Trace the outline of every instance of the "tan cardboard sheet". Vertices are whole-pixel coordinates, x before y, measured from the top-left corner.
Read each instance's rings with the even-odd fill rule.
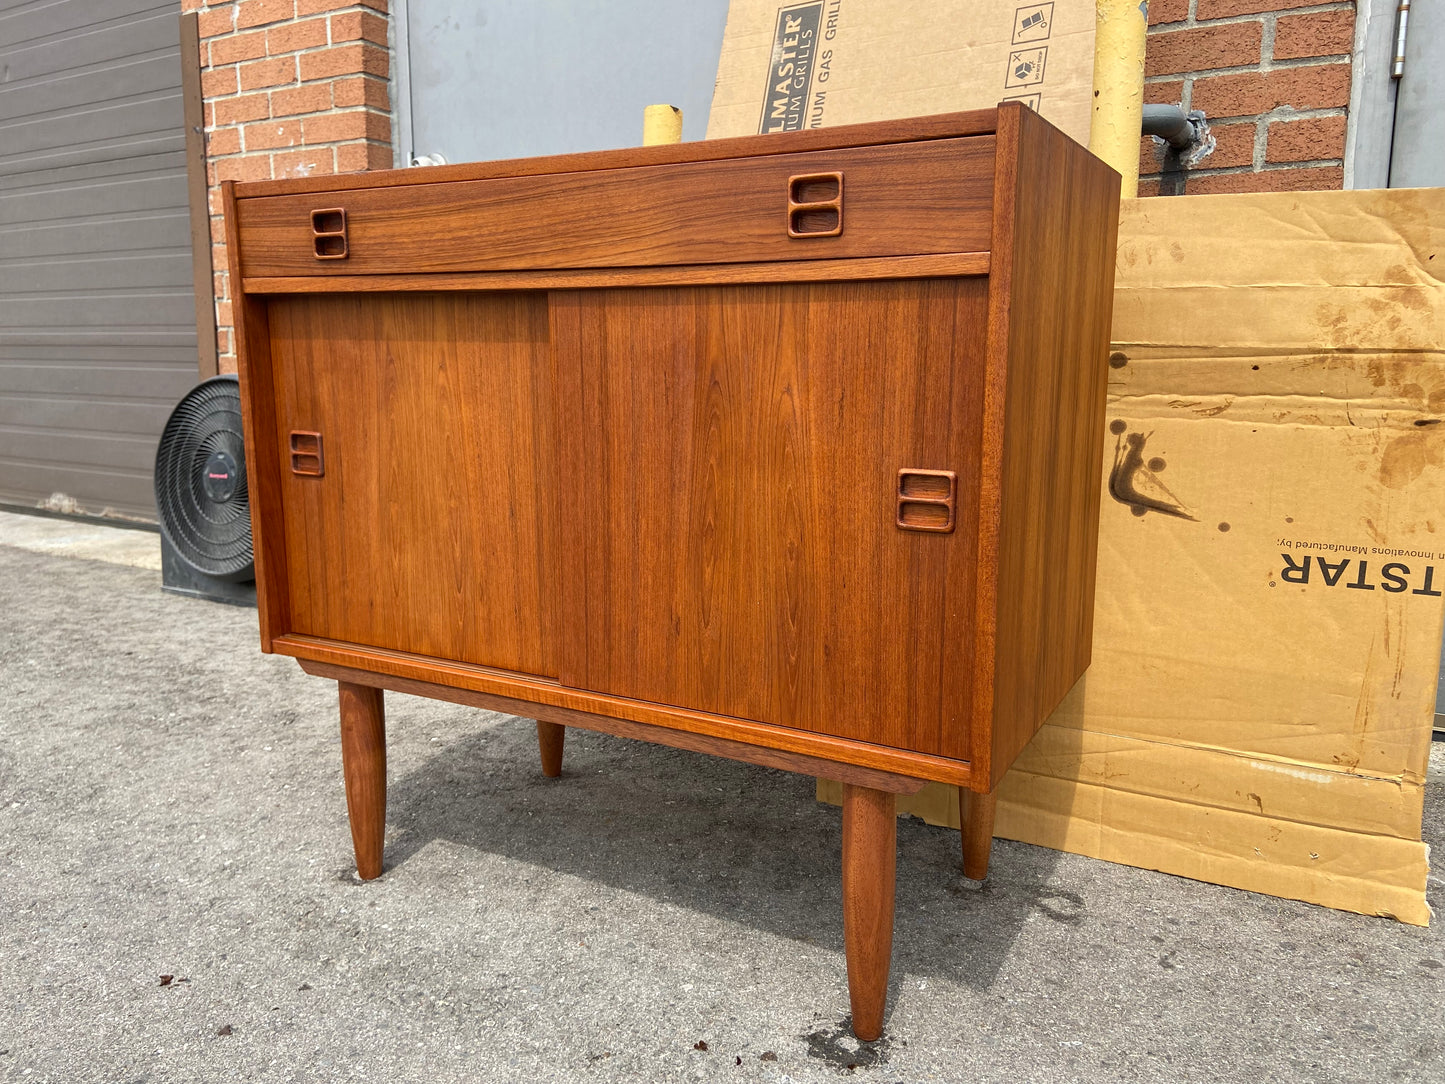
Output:
[[[1091,0],[1053,0],[1045,3],[1001,4],[980,0],[939,0],[930,4],[908,4],[890,0],[731,0],[707,134],[708,139],[994,107],[1001,100],[1023,100],[1080,143],[1088,143],[1092,103],[1095,6]]]
[[[1445,189],[1167,198],[1126,202],[1121,224],[1092,666],[1000,785],[998,835],[1246,889],[1425,924],[1427,857],[1419,827],[1441,639],[1445,574]],[[937,823],[958,824],[955,798],[946,788],[929,788],[909,807]]]

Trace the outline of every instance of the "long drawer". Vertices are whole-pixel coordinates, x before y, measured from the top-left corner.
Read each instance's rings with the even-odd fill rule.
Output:
[[[236,201],[244,277],[265,277],[650,266],[981,252],[990,249],[996,138],[992,135],[672,165],[247,198]]]

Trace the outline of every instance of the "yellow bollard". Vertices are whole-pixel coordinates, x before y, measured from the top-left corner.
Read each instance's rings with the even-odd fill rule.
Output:
[[[1094,94],[1090,134],[1090,150],[1122,174],[1122,196],[1127,199],[1137,196],[1142,115],[1145,48],[1147,29],[1147,0],[1096,0],[1096,34],[1093,84]]]
[[[682,139],[682,111],[675,106],[664,104],[648,105],[644,110],[642,142],[644,146],[679,143]]]

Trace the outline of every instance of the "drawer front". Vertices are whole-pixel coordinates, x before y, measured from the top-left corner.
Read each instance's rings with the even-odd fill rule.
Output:
[[[237,204],[242,270],[246,277],[622,267],[822,259],[987,251],[990,246],[996,138],[978,136],[914,143],[698,163],[241,199]]]

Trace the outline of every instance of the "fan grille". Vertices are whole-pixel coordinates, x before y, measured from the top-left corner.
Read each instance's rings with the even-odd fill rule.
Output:
[[[255,578],[239,389],[235,376],[219,376],[199,384],[178,403],[165,426],[157,452],[155,474],[156,498],[162,529],[182,560],[203,574],[234,583]]]

